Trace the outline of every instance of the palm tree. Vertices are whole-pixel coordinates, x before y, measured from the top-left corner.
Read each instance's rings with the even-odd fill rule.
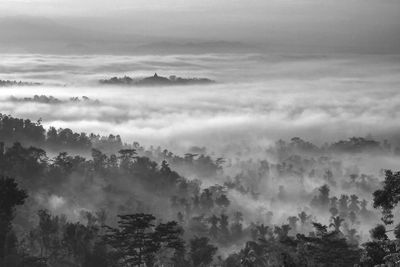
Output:
[[[329,226],[334,228],[336,232],[340,232],[340,229],[342,222],[345,220],[339,217],[341,216],[335,216],[337,217],[332,217],[332,222]]]
[[[354,212],[358,212],[360,211],[360,207],[359,209],[358,204],[361,202],[358,200],[358,196],[357,196],[353,194],[353,195],[350,196],[350,201],[349,210]]]
[[[311,219],[311,215],[307,215],[307,213],[303,211],[302,212],[298,214],[298,218],[300,219],[300,223],[303,225],[304,225]]]
[[[257,225],[256,228],[258,232],[259,238],[260,239],[265,239],[265,237],[269,230],[269,226],[266,226],[263,224],[259,225]]]
[[[229,227],[229,219],[227,215],[223,214],[222,213],[219,219],[220,225],[220,229],[221,235],[225,238],[229,238],[229,234],[230,235],[228,227]]]
[[[286,220],[288,220],[290,228],[295,232],[297,231],[297,221],[299,221],[299,218],[295,216],[291,216]]]
[[[347,215],[348,209],[348,205],[349,197],[346,195],[341,195],[340,199],[339,200],[339,209],[340,213],[342,216],[342,217]]]
[[[267,261],[265,252],[262,246],[259,245],[255,242],[251,241],[247,242],[245,247],[241,252],[241,265],[245,267],[257,267],[268,266],[268,261]]]
[[[357,235],[357,230],[355,229],[352,229],[348,230],[348,231],[346,236],[350,244],[358,245],[359,239],[360,241],[360,237],[361,236]]]
[[[211,226],[209,230],[210,235],[214,238],[218,238],[217,237],[219,230],[217,226],[218,222],[219,222],[219,218],[215,215],[212,215],[212,216],[208,218],[208,222],[212,225]]]

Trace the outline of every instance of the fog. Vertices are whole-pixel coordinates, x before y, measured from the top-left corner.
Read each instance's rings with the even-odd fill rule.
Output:
[[[379,141],[388,140],[394,146],[399,145],[400,113],[400,68],[398,56],[318,55],[206,54],[198,55],[140,56],[75,56],[35,55],[5,55],[0,67],[0,76],[5,79],[41,82],[41,86],[23,87],[2,87],[0,94],[1,113],[34,120],[40,119],[45,127],[70,128],[77,132],[98,133],[102,135],[119,134],[124,142],[131,144],[136,141],[147,148],[159,146],[181,155],[196,147],[205,147],[206,154],[227,159],[228,163],[224,165],[224,176],[203,177],[181,166],[175,170],[191,179],[202,179],[202,188],[226,181],[225,174],[233,178],[242,172],[241,184],[262,194],[257,200],[252,197],[233,190],[228,192],[232,207],[242,211],[249,220],[262,222],[265,218],[259,214],[271,209],[274,213],[274,223],[285,223],[287,217],[305,210],[318,217],[319,222],[329,223],[329,217],[307,207],[318,187],[328,182],[319,176],[296,180],[288,173],[279,178],[270,177],[263,181],[252,173],[259,168],[259,160],[267,159],[278,163],[285,159],[277,159],[277,154],[265,152],[269,147],[273,147],[278,139],[289,140],[293,137],[299,137],[320,146],[356,136],[372,138]],[[331,195],[356,194],[362,198],[371,199],[371,189],[378,186],[376,180],[368,181],[368,188],[347,186],[348,174],[357,173],[381,177],[381,169],[397,169],[398,157],[367,152],[357,155],[330,154],[332,165],[336,161],[341,163],[336,183],[331,185]],[[79,218],[79,210],[95,210],[98,205],[106,200],[101,191],[101,181],[94,184],[89,191],[97,198],[86,197],[73,193],[77,186],[75,181],[65,187],[75,196],[73,200],[49,193],[45,198],[40,192],[38,202],[56,213],[64,213],[73,219]],[[99,84],[98,80],[116,76],[146,77],[156,72],[164,76],[175,75],[183,77],[206,77],[217,81],[213,85],[174,86],[163,87],[109,86]],[[34,95],[52,96],[58,100],[47,103],[32,99]],[[163,213],[168,209],[159,199],[151,207]],[[285,186],[286,200],[279,200],[277,193],[281,185]],[[371,224],[364,222],[362,235],[365,239]],[[70,97],[79,97],[81,101],[71,101]],[[90,100],[82,101],[82,96],[86,96]],[[140,190],[134,190],[135,194],[140,194]]]
[[[242,145],[253,147],[270,144],[281,138],[286,139],[297,136],[321,145],[325,142],[330,142],[351,137],[372,135],[378,140],[388,139],[398,144],[400,95],[398,88],[400,81],[399,56],[316,56],[296,55],[291,56],[250,54],[242,55],[225,55],[207,54],[203,55],[149,56],[76,56],[6,55],[0,65],[0,76],[4,79],[43,82],[42,86],[1,88],[0,99],[3,113],[35,120],[42,118],[44,126],[68,127],[78,131],[93,132],[105,135],[119,133],[125,142],[137,141],[147,146],[158,145],[178,151],[184,151],[192,146],[205,146],[215,153],[222,154],[230,149],[240,150]],[[134,77],[150,76],[155,72],[164,76],[175,75],[183,77],[206,77],[216,80],[217,84],[204,86],[148,87],[111,87],[98,84],[99,79],[126,75]],[[76,96],[86,96],[99,102],[88,103],[80,102],[45,103],[25,102],[16,104],[10,97],[32,97],[36,94],[51,96],[64,100]]]
[[[0,266],[18,267],[25,266],[57,267],[162,266],[188,267],[203,266],[393,266],[398,259],[400,232],[398,200],[400,147],[400,2],[396,0],[202,0],[0,0],[0,193]]]
[[[206,229],[211,215],[226,214],[232,218],[237,210],[243,214],[243,226],[248,236],[254,224],[279,225],[287,223],[290,216],[296,216],[304,211],[310,216],[307,223],[291,231],[291,235],[312,231],[311,220],[328,225],[332,222],[330,203],[322,205],[323,194],[318,190],[325,184],[330,188],[328,202],[343,195],[356,195],[359,206],[361,199],[366,201],[363,211],[359,207],[354,221],[347,213],[339,213],[347,219],[341,229],[347,235],[352,228],[357,230],[357,242],[369,241],[369,231],[379,220],[379,212],[372,208],[372,193],[379,188],[384,169],[398,169],[398,153],[400,126],[400,59],[399,55],[315,54],[211,54],[148,56],[75,55],[71,56],[28,54],[3,54],[0,69],[0,79],[40,83],[41,85],[4,86],[0,88],[0,113],[40,122],[44,127],[69,128],[78,133],[83,132],[103,135],[118,134],[126,144],[140,143],[139,155],[148,157],[158,165],[163,160],[169,161],[171,168],[188,180],[187,191],[180,192],[174,187],[157,194],[158,187],[136,175],[124,173],[122,162],[111,178],[97,171],[91,176],[84,172],[74,171],[64,177],[56,172],[47,174],[51,179],[40,184],[41,174],[35,179],[21,179],[21,185],[30,190],[30,198],[25,210],[31,217],[24,219],[22,214],[16,220],[22,229],[36,223],[32,216],[32,210],[44,208],[57,215],[64,214],[69,221],[84,221],[83,212],[95,212],[101,209],[107,210],[109,224],[116,224],[116,214],[131,212],[149,212],[163,219],[175,219],[177,212],[184,212],[183,225],[188,239],[191,235],[202,233],[195,225],[203,225]],[[127,76],[138,78],[151,76],[155,73],[162,76],[201,77],[216,80],[215,84],[168,86],[104,85],[98,80]],[[194,197],[216,185],[223,185],[220,190],[229,198],[229,207],[215,206],[211,209],[189,210]],[[330,144],[356,136],[379,141],[379,149],[360,146],[362,150],[351,151],[350,144],[345,145],[343,150],[335,150]],[[44,147],[50,158],[46,170],[54,168],[55,156],[63,149],[91,158],[90,151],[66,145],[55,149],[45,143]],[[225,257],[242,247],[240,240],[224,243],[215,239],[219,247],[219,255]],[[212,158],[202,158],[182,156],[188,152],[210,155]],[[177,196],[188,202],[187,206],[170,203]],[[316,145],[297,143],[292,137],[299,137]],[[139,169],[139,173],[143,171],[139,162],[132,165]],[[223,163],[217,163],[216,158],[223,158]],[[174,154],[169,155],[162,149],[167,149]],[[117,151],[103,151],[109,155]]]

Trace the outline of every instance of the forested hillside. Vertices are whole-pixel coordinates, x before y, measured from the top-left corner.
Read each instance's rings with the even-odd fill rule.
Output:
[[[265,148],[265,159],[215,158],[203,153],[205,149],[198,148],[181,156],[160,148],[144,148],[137,143],[125,144],[117,134],[104,137],[94,134],[76,133],[69,129],[44,128],[41,123],[2,115],[0,119],[0,215],[0,255],[2,266],[227,266],[371,266],[398,261],[397,251],[399,232],[396,220],[392,213],[398,201],[399,173],[382,170],[378,176],[363,173],[355,166],[349,166],[337,159],[367,153],[380,157],[395,156],[399,151],[388,143],[364,138],[352,138],[319,147],[300,138],[294,138],[288,142],[280,140],[274,146]],[[296,201],[298,209],[289,209]],[[278,186],[278,190],[263,190]],[[282,212],[283,207],[292,213]]]

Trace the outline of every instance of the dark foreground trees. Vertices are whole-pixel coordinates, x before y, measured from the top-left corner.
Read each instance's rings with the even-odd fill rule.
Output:
[[[382,217],[381,219],[385,225],[379,224],[370,231],[372,240],[363,244],[364,250],[363,256],[361,259],[363,266],[373,266],[381,264],[387,264],[384,266],[396,266],[400,261],[400,223],[395,227],[389,230],[385,227],[394,223],[393,211],[400,201],[400,172],[393,172],[388,169],[385,173],[385,180],[383,181],[382,188],[373,192],[374,202],[373,204],[375,208],[380,208],[382,213]],[[391,240],[388,235],[389,232],[393,232],[395,239]]]
[[[5,147],[0,144],[0,173],[16,177],[24,188],[29,188],[33,198],[41,195],[46,202],[29,203],[14,221],[14,232],[12,226],[16,206],[23,204],[26,196],[13,179],[4,177],[0,180],[0,267],[72,267],[165,266],[172,267],[245,266],[249,267],[280,266],[352,266],[358,263],[362,266],[371,266],[396,262],[399,258],[400,226],[392,227],[387,226],[394,222],[393,211],[400,199],[400,173],[388,171],[382,188],[374,193],[375,207],[382,209],[385,225],[379,225],[371,231],[372,240],[358,248],[357,221],[368,218],[367,202],[354,195],[333,196],[328,186],[322,186],[310,205],[331,217],[329,227],[312,222],[313,216],[304,212],[288,218],[286,225],[273,225],[272,212],[264,213],[260,222],[255,223],[248,213],[240,209],[234,210],[234,202],[229,193],[233,190],[257,199],[257,193],[244,188],[240,181],[248,178],[249,173],[231,183],[204,188],[195,180],[189,180],[180,175],[183,169],[190,174],[196,173],[200,177],[214,177],[222,168],[218,160],[214,162],[211,157],[189,153],[181,157],[158,148],[146,151],[138,145],[118,147],[118,154],[106,153],[98,149],[92,149],[92,157],[87,159],[83,156],[72,156],[62,151],[52,159],[47,156],[45,150],[33,147],[25,147],[19,143],[10,144],[15,139],[9,138]],[[46,145],[57,148],[81,146],[87,150],[92,148],[85,134],[80,137],[71,131],[50,129],[44,139]],[[18,139],[17,131],[34,136],[39,133],[44,134],[39,125],[3,117],[0,127],[0,135],[5,133]],[[70,221],[63,215],[54,215],[45,210],[36,211],[45,207],[53,194],[66,204],[59,209],[52,209],[57,213],[69,208],[79,212],[83,208],[88,216],[79,215],[73,216],[67,211]],[[88,198],[79,199],[76,206],[72,202],[75,196],[84,196],[88,194],[101,194],[104,198],[94,205],[85,205]],[[150,214],[157,205],[160,216],[176,216],[180,224],[186,229],[185,236],[181,227],[175,222],[162,222]],[[264,173],[270,168],[283,174],[294,173],[292,165],[273,166],[268,164],[262,167]],[[97,207],[106,207],[111,219],[107,221],[105,214],[90,213],[86,209],[93,209]],[[326,171],[321,176],[329,184],[333,184],[334,172]],[[283,188],[278,194],[278,199],[286,201],[290,198]],[[101,227],[112,222],[117,214],[126,214],[118,216],[119,222],[111,227]],[[357,175],[350,175],[352,186],[356,183]],[[305,146],[300,140],[295,140],[296,147]],[[158,198],[154,206],[149,199],[154,196]],[[222,252],[232,253],[223,259]],[[118,137],[109,138],[120,144]],[[234,249],[237,244],[242,250]],[[371,184],[368,179],[362,183]],[[303,170],[300,175],[308,175]]]
[[[348,243],[341,232],[334,230],[330,232],[327,231],[327,227],[317,223],[314,223],[315,230],[315,236],[310,236],[298,235],[299,244],[298,249],[302,252],[298,254],[302,258],[304,266],[324,266],[328,267],[341,266],[343,267],[348,266],[353,266],[359,262],[360,254],[360,249],[356,246]]]
[[[212,261],[215,254],[217,250],[217,247],[213,246],[214,245],[209,244],[209,239],[205,237],[194,237],[190,242],[190,256],[195,267],[202,266],[208,266]]]
[[[237,254],[232,254],[225,260],[234,266],[256,267],[275,266],[295,267],[299,266],[310,267],[318,266],[331,267],[342,267],[353,266],[359,263],[360,253],[361,250],[355,245],[350,244],[344,237],[340,231],[329,231],[327,226],[317,223],[313,223],[314,231],[308,235],[298,234],[296,237],[288,235],[288,224],[281,227],[275,226],[275,230],[261,228],[257,231],[261,232],[256,240],[247,242],[244,248]]]
[[[382,214],[382,221],[386,224],[393,224],[393,216],[392,211],[400,200],[400,172],[393,172],[388,169],[385,173],[385,179],[383,183],[383,188],[378,190],[373,193],[374,197],[374,204],[373,204],[375,208],[381,208]]]
[[[15,210],[16,206],[24,204],[24,202],[27,197],[26,192],[18,187],[18,185],[14,179],[9,177],[0,176],[0,263],[5,259],[5,255],[12,254],[10,250],[16,249],[15,248],[16,239],[15,235],[12,231],[12,225],[11,223],[15,215]]]
[[[141,266],[146,263],[146,266],[153,266],[156,260],[156,253],[162,249],[169,248],[174,250],[174,257],[178,258],[184,248],[183,241],[181,238],[183,232],[176,222],[168,222],[164,224],[160,223],[156,228],[154,224],[155,217],[150,214],[142,214],[119,215],[118,228],[106,227],[107,232],[104,238],[105,242],[113,248],[110,254],[111,259],[122,266]]]

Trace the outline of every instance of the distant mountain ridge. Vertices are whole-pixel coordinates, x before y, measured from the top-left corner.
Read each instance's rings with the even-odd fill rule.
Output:
[[[200,40],[185,39],[170,37],[146,36],[139,34],[130,33],[128,34],[116,31],[112,32],[99,29],[95,30],[82,27],[82,28],[64,22],[46,18],[30,17],[6,17],[0,18],[0,34],[1,38],[0,45],[0,53],[19,53],[82,54],[174,54],[220,53],[242,52],[254,51],[252,46],[239,42],[233,42],[221,40]]]

